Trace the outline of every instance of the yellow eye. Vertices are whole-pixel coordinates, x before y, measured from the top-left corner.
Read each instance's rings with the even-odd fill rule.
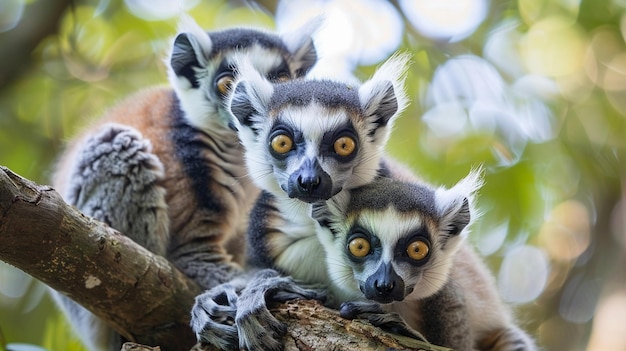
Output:
[[[345,136],[338,138],[334,143],[334,152],[340,156],[348,156],[352,154],[356,148],[356,143],[354,139],[350,137],[346,136]]]
[[[360,238],[360,237],[354,239],[350,241],[348,245],[350,253],[354,256],[359,258],[364,257],[370,252],[370,243],[364,238]]]
[[[234,81],[234,79],[232,75],[224,75],[217,80],[216,85],[217,90],[220,94],[225,95],[229,92],[232,85]]]
[[[417,261],[424,259],[428,254],[429,252],[429,247],[427,243],[421,240],[417,240],[410,243],[407,248],[407,253],[410,258]]]
[[[274,137],[271,141],[271,146],[274,151],[279,154],[284,154],[288,152],[292,149],[293,143],[292,139],[288,136],[284,134],[279,134]]]

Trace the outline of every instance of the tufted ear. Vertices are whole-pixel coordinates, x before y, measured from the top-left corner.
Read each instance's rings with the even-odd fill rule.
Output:
[[[182,17],[179,32],[174,41],[170,55],[169,66],[172,73],[177,77],[183,77],[188,80],[193,88],[199,88],[199,83],[194,68],[203,68],[207,66],[209,57],[212,49],[212,43],[208,33],[201,29],[194,20],[189,17]]]
[[[241,79],[235,85],[229,97],[228,103],[228,107],[232,115],[235,119],[233,122],[235,129],[244,128],[249,128],[257,135],[259,128],[259,123],[265,122],[268,112],[268,106],[274,90],[273,85],[256,71],[248,60],[244,56],[240,56],[235,61],[238,68],[238,78]]]
[[[467,198],[463,197],[464,198],[457,199],[457,203],[450,203],[450,207],[446,208],[444,213],[440,221],[440,230],[447,235],[452,236],[460,234],[470,222],[471,219],[469,203]]]
[[[325,201],[320,201],[312,204],[311,209],[311,218],[317,222],[317,230],[318,238],[324,246],[333,245],[333,242],[343,233],[345,233],[345,227],[347,222],[346,217],[347,216],[346,211],[350,198],[350,193],[346,191],[340,193]]]
[[[476,192],[482,185],[482,170],[480,168],[471,171],[469,175],[460,181],[450,189],[440,188],[435,191],[435,205],[437,213],[440,218],[439,225],[440,232],[447,238],[458,236],[469,224],[475,215],[473,212],[471,204]]]
[[[374,76],[359,87],[359,97],[362,109],[369,126],[369,134],[372,138],[374,143],[381,145],[385,143],[389,136],[391,127],[396,117],[403,111],[407,104],[407,98],[403,88],[403,82],[409,59],[408,54],[397,54],[388,59],[376,72]]]
[[[317,61],[318,58],[316,49],[314,43],[313,37],[322,25],[324,21],[323,16],[317,16],[305,23],[304,25],[297,29],[280,35],[287,48],[292,55],[292,60],[289,64],[291,69],[296,75],[296,77],[302,77],[312,68]]]

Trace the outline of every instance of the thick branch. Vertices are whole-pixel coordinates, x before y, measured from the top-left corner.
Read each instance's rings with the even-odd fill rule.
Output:
[[[38,185],[17,175],[4,167],[0,167],[0,259],[20,269],[70,297],[103,319],[126,339],[150,345],[159,345],[166,350],[189,350],[195,342],[195,338],[189,327],[189,315],[194,299],[202,290],[161,256],[156,256],[106,225],[87,216],[66,204],[52,188]]]
[[[22,270],[75,300],[103,319],[128,340],[151,346],[159,346],[163,350],[210,350],[199,345],[194,346],[195,340],[189,326],[190,311],[195,297],[201,292],[198,286],[174,267],[164,258],[153,254],[110,227],[83,214],[65,203],[54,189],[36,184],[0,166],[0,259]],[[314,301],[297,301],[277,306],[273,311],[277,318],[288,325],[288,333],[283,339],[286,351],[323,349],[344,350],[423,350],[442,351],[447,349],[425,344],[412,339],[391,335],[363,321],[351,321],[340,318],[337,312],[324,307]],[[124,350],[150,350],[154,348],[129,343]]]

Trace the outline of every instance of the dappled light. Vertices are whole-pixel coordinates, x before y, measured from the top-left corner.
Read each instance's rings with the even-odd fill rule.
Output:
[[[109,107],[138,89],[167,83],[165,59],[182,14],[189,14],[208,30],[241,25],[260,27],[287,33],[322,15],[326,20],[314,39],[321,59],[310,75],[352,81],[370,76],[376,66],[397,51],[410,53],[412,62],[405,81],[410,105],[397,122],[386,151],[433,184],[451,186],[479,164],[485,171],[485,182],[476,200],[478,215],[467,238],[485,258],[504,300],[512,305],[524,327],[545,350],[599,351],[604,350],[626,350],[626,280],[626,182],[626,1],[613,0],[439,0],[236,1],[164,0],[78,1],[68,6],[58,19],[57,32],[40,35],[32,52],[20,59],[26,67],[0,90],[0,164],[40,183],[49,183],[51,169],[65,142]],[[0,328],[7,341],[35,343],[49,349],[82,349],[68,340],[69,333],[39,282],[0,262]],[[0,3],[0,46],[26,20],[37,1],[9,0]]]
[[[313,70],[312,75],[323,77],[347,77],[352,74],[357,65],[372,65],[382,61],[399,48],[403,32],[402,20],[397,10],[388,1],[374,0],[359,1],[358,7],[352,0],[344,0],[332,1],[316,0],[307,2],[285,1],[279,1],[276,16],[276,26],[280,32],[287,32],[294,29],[317,16],[323,16],[325,23],[316,35],[316,44],[321,60]]]
[[[509,252],[507,252],[501,265],[498,277],[498,284],[501,295],[506,301],[517,304],[529,303],[537,298],[543,292],[546,282],[549,269],[549,264],[545,254],[542,250],[536,247],[524,245],[512,248]]]
[[[438,1],[420,0],[400,0],[399,4],[412,26],[424,36],[434,40],[439,40],[451,42],[456,42],[462,40],[471,35],[487,16],[488,4],[487,0],[442,0]]]

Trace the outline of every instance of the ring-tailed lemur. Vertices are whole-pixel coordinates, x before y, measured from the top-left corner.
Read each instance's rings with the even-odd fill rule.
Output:
[[[245,156],[250,176],[263,191],[252,211],[248,233],[248,262],[255,267],[275,269],[302,282],[325,285],[330,282],[324,262],[324,249],[316,235],[316,222],[311,217],[311,203],[326,200],[342,192],[368,183],[385,171],[386,166],[380,162],[394,120],[406,105],[407,99],[401,86],[409,55],[396,55],[381,66],[370,80],[358,85],[328,80],[309,79],[273,84],[241,63],[242,78],[234,87],[229,103],[234,125],[246,150]],[[197,298],[192,313],[192,326],[200,341],[226,348],[235,346],[251,349],[280,349],[281,345],[276,340],[285,327],[272,316],[264,305],[266,299],[281,300],[291,296],[303,296],[298,287],[290,278],[281,276],[276,270],[266,270],[248,279],[240,279],[206,292]],[[234,320],[234,325],[224,325],[223,320]]]
[[[341,316],[353,318],[363,315],[372,318],[378,314],[397,313],[413,328],[421,332],[430,342],[460,351],[469,350],[528,351],[536,349],[530,337],[514,324],[511,314],[499,298],[494,280],[486,267],[465,240],[467,226],[474,214],[471,209],[472,195],[481,183],[479,173],[475,171],[451,189],[433,188],[422,183],[401,181],[382,177],[371,183],[314,205],[313,216],[319,223],[318,235],[325,249],[326,261],[333,292],[343,301],[348,301],[341,306]]]
[[[244,246],[242,242],[248,220],[248,213],[259,191],[249,178],[238,136],[228,125],[230,118],[223,106],[238,69],[234,57],[246,55],[254,70],[270,81],[275,82],[303,77],[318,59],[312,37],[320,23],[316,20],[289,34],[279,35],[254,29],[236,28],[207,33],[188,18],[174,40],[168,62],[168,76],[173,89],[155,88],[140,92],[109,111],[70,144],[57,165],[53,183],[65,200],[85,213],[105,222],[155,253],[166,257],[206,289],[229,280],[240,272]],[[90,350],[120,350],[120,337],[87,311],[60,294],[54,294]]]

